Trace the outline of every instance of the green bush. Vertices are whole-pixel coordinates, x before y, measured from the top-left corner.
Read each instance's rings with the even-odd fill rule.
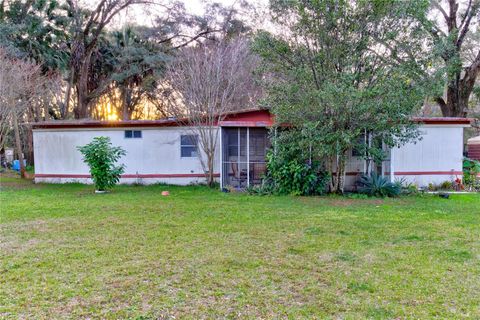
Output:
[[[83,160],[90,168],[90,173],[95,184],[97,190],[104,191],[113,187],[119,180],[121,175],[124,171],[124,165],[117,166],[116,163],[127,152],[120,147],[113,147],[109,137],[95,137],[92,142],[84,146],[80,146],[76,148],[83,154]]]
[[[267,154],[267,171],[264,188],[268,188],[273,193],[281,194],[304,195],[315,195],[324,194],[326,191],[326,187],[330,177],[327,173],[323,171],[319,162],[313,161],[311,165],[295,158],[288,160],[282,157],[277,157],[272,153]]]
[[[480,161],[475,160],[467,158],[464,158],[463,163],[463,184],[469,188],[475,190],[480,191],[480,180],[478,179],[478,175],[480,172]]]
[[[400,193],[404,195],[411,195],[418,194],[419,192],[418,186],[414,183],[413,182],[409,182],[406,178],[402,178],[397,180],[393,183],[397,184],[400,190]]]
[[[401,185],[398,183],[394,183],[390,182],[388,178],[383,176],[377,175],[376,173],[372,173],[370,176],[366,175],[363,176],[358,180],[357,185],[359,186],[358,191],[361,193],[366,194],[370,196],[381,197],[394,197],[399,195],[401,191]]]
[[[454,188],[454,183],[451,181],[446,181],[442,182],[439,186],[440,190],[453,190]]]
[[[256,185],[247,187],[246,190],[249,194],[254,195],[271,195],[275,193],[274,186],[274,185],[270,179],[266,178],[265,177],[262,181],[261,185]]]

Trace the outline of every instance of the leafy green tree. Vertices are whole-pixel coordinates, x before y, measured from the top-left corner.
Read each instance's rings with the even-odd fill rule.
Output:
[[[410,141],[418,136],[415,124],[410,121],[410,117],[422,104],[425,81],[419,82],[420,76],[428,72],[428,60],[417,54],[416,47],[422,47],[422,25],[410,16],[416,7],[403,2],[378,0],[354,2],[346,0],[290,1],[271,1],[273,21],[281,32],[274,34],[259,32],[253,49],[265,60],[262,83],[267,95],[265,102],[272,110],[278,123],[289,123],[289,130],[278,130],[274,140],[278,140],[277,146],[282,144],[298,150],[297,155],[304,161],[321,160],[332,177],[329,186],[330,192],[342,192],[347,155],[350,149],[358,146],[361,135],[367,136],[360,144],[366,158],[379,161],[385,158],[384,146],[391,147]]]
[[[116,31],[111,34],[111,40],[114,57],[113,73],[112,76],[114,87],[118,96],[119,113],[123,120],[129,120],[133,118],[134,114],[141,115],[139,108],[144,102],[150,98],[158,83],[162,78],[166,62],[170,60],[169,49],[166,45],[159,45],[152,41],[149,41],[142,32],[142,28],[127,26],[120,31]]]
[[[433,44],[430,48],[435,56],[441,61],[440,68],[443,74],[442,85],[434,95],[434,99],[438,104],[444,116],[459,117],[466,117],[471,108],[469,104],[472,94],[479,90],[474,88],[480,71],[480,33],[478,29],[480,14],[480,0],[470,0],[463,2],[456,0],[432,0],[430,9],[425,11],[420,10],[417,15],[427,31]]]
[[[0,46],[8,48],[10,52],[21,58],[33,58],[37,63],[42,65],[44,72],[51,70],[65,69],[68,61],[68,55],[65,44],[68,35],[66,29],[69,23],[67,12],[57,0],[39,0],[33,1],[11,0],[5,0],[0,2]]]
[[[108,190],[118,183],[121,175],[124,171],[125,167],[123,164],[118,166],[116,164],[119,159],[127,153],[120,147],[113,147],[109,137],[95,137],[92,142],[84,146],[80,146],[76,148],[83,154],[83,160],[90,168],[90,173],[95,184],[97,190],[102,191]]]

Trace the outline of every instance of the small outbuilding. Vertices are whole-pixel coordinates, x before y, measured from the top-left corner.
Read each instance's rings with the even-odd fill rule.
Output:
[[[83,163],[81,154],[76,148],[90,142],[95,136],[109,136],[114,145],[123,147],[128,153],[120,161],[126,168],[120,183],[138,183],[142,184],[163,183],[183,185],[205,182],[205,175],[199,159],[200,154],[194,129],[169,118],[168,120],[147,120],[111,122],[105,121],[62,121],[38,123],[33,126],[35,161],[35,182],[58,183],[73,182],[92,183],[87,165]],[[462,177],[463,139],[463,128],[470,126],[470,120],[462,118],[415,118],[421,132],[421,139],[398,148],[386,150],[389,158],[373,169],[379,173],[390,177],[392,181],[403,178],[421,187],[432,183],[436,184]],[[268,110],[248,110],[229,114],[211,130],[218,130],[218,146],[215,157],[214,174],[222,187],[244,188],[250,185],[259,184],[266,169],[265,157],[270,145],[268,130],[275,122]],[[357,178],[367,170],[367,162],[352,149],[347,163],[345,184],[347,189],[353,187]]]

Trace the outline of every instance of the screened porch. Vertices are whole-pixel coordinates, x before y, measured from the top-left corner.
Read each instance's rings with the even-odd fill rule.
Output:
[[[261,127],[222,127],[222,170],[221,174],[222,180],[222,187],[231,187],[239,189],[243,189],[249,186],[260,184],[266,169],[266,154],[270,144],[268,136],[268,129]]]

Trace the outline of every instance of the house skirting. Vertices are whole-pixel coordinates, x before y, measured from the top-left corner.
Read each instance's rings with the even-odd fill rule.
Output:
[[[184,185],[205,183],[206,179],[204,174],[125,174],[121,176],[119,183],[122,184],[142,184],[144,185],[161,183],[177,185]],[[35,183],[72,183],[93,184],[90,174],[35,174]],[[214,175],[217,180],[220,176],[220,174],[216,173]]]

